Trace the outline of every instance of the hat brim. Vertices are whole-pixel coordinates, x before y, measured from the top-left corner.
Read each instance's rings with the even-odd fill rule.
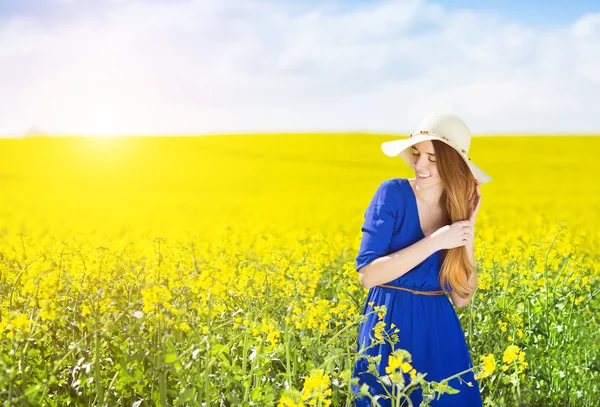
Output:
[[[429,134],[418,134],[406,139],[396,140],[382,143],[381,146],[383,152],[388,156],[400,156],[408,165],[412,167],[412,152],[409,147],[422,141],[431,140],[437,140],[443,142],[453,148],[466,163],[474,176],[481,185],[492,180],[492,178],[479,168],[452,145],[440,137]]]

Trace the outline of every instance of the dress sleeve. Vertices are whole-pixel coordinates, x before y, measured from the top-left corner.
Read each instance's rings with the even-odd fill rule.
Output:
[[[362,237],[356,261],[356,271],[367,265],[377,258],[389,254],[390,246],[396,219],[398,211],[397,212],[400,197],[397,186],[393,180],[386,180],[380,184],[364,214],[364,222],[361,228],[362,233]]]

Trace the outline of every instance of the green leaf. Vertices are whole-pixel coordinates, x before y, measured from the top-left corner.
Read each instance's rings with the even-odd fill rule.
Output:
[[[195,389],[191,389],[185,390],[178,398],[176,404],[176,406],[182,405],[192,400],[195,395]]]
[[[172,352],[165,354],[165,362],[166,364],[170,364],[174,363],[177,359],[177,354],[173,352]]]

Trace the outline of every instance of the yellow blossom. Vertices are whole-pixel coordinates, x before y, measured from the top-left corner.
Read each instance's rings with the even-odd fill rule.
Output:
[[[507,323],[500,320],[499,319],[498,324],[500,327],[502,332],[506,332],[507,330]]]
[[[491,354],[481,356],[480,359],[483,363],[483,373],[479,376],[475,378],[484,378],[490,375],[495,371],[496,367],[496,361],[493,353],[489,353]]]
[[[519,347],[515,345],[509,345],[505,351],[504,352],[503,357],[503,361],[507,363],[508,364],[512,363],[519,355],[519,351],[520,351]]]
[[[380,321],[375,325],[373,329],[375,338],[379,340],[383,340],[383,335],[382,333],[384,329],[386,324],[384,321]]]
[[[398,355],[392,354],[390,354],[388,358],[388,365],[385,369],[387,374],[390,374],[403,365],[403,356],[399,354]]]
[[[326,398],[332,394],[332,390],[330,387],[330,379],[328,374],[321,369],[314,369],[306,379],[302,391],[302,401],[308,401],[309,405],[313,405],[319,402],[324,406],[328,406],[331,404],[331,400]]]

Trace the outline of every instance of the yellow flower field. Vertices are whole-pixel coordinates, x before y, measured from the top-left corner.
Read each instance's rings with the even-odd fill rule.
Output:
[[[350,376],[355,357],[356,338],[367,291],[359,284],[355,264],[364,212],[377,186],[386,178],[415,176],[399,157],[391,158],[382,154],[380,144],[395,135],[341,134],[237,135],[193,137],[126,137],[120,138],[38,137],[0,141],[0,399],[5,406],[45,405],[151,406],[342,406],[351,405]],[[474,245],[480,285],[470,305],[457,311],[467,338],[485,406],[541,405],[595,406],[600,397],[599,315],[600,271],[600,224],[599,137],[525,136],[474,137],[469,156],[494,179],[481,187],[482,200]],[[422,378],[403,357],[396,356],[389,372],[410,372],[411,378]]]

